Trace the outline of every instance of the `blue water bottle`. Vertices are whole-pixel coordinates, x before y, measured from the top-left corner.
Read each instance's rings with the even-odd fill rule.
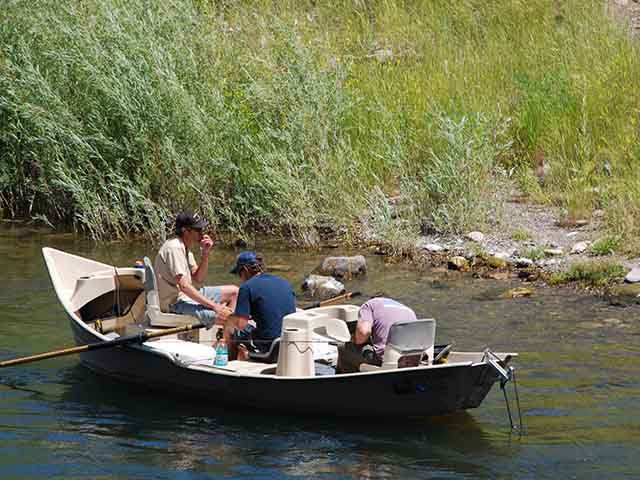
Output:
[[[214,361],[214,366],[219,367],[225,367],[228,363],[228,346],[223,338],[217,342],[216,347],[216,353]]]

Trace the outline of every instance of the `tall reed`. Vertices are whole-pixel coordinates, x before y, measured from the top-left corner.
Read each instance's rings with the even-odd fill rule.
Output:
[[[573,217],[588,215],[592,209],[604,209],[613,233],[632,239],[640,235],[640,168],[640,90],[640,47],[606,13],[601,0],[523,0],[428,2],[402,0],[225,2],[177,0],[148,4],[139,0],[40,1],[6,0],[0,22],[0,208],[5,217],[38,218],[84,230],[95,237],[136,233],[162,234],[165,220],[179,208],[197,208],[224,228],[242,235],[257,228],[302,239],[319,227],[348,225],[365,210],[388,211],[370,191],[405,196],[403,211],[375,219],[390,239],[413,235],[423,227],[455,232],[488,221],[487,207],[508,179],[503,172],[517,172],[537,199],[562,204]],[[530,180],[541,163],[548,171],[538,192]]]

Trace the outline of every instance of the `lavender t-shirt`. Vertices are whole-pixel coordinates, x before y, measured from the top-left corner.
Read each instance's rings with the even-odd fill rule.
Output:
[[[381,360],[383,357],[389,331],[392,325],[397,322],[412,321],[417,319],[413,310],[406,306],[392,299],[382,297],[378,297],[368,301],[361,306],[359,312],[359,320],[372,323],[371,334],[371,342],[376,353]]]

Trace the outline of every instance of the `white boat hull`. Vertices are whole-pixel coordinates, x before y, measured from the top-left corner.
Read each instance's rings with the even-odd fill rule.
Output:
[[[81,363],[97,373],[129,383],[133,383],[181,397],[195,398],[231,406],[269,410],[292,414],[305,414],[327,416],[399,416],[404,417],[440,415],[479,406],[495,382],[501,380],[497,371],[487,361],[462,361],[428,366],[324,376],[287,377],[275,375],[275,370],[251,374],[217,369],[203,364],[183,364],[171,355],[144,344],[135,344],[85,352],[80,355]],[[75,343],[81,345],[105,341],[105,336],[91,329],[60,299],[67,312]],[[499,354],[503,368],[509,363],[512,354]],[[51,262],[47,261],[53,281],[57,274],[51,272]],[[56,287],[59,298],[62,292]]]

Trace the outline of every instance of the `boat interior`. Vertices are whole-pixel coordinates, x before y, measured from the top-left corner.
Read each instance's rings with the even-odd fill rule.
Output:
[[[194,317],[161,312],[154,270],[148,258],[144,258],[144,265],[124,268],[114,267],[46,247],[43,252],[51,278],[59,298],[68,311],[84,324],[108,340],[142,332],[157,332],[169,328],[195,324]],[[339,344],[349,341],[357,320],[359,306],[344,304],[298,311],[285,317],[283,321],[282,334],[274,351],[245,360],[232,360],[224,367],[213,366],[217,328],[192,330],[187,332],[155,338],[144,343],[143,347],[170,358],[176,363],[186,367],[243,375],[274,375],[288,377],[335,375]],[[454,364],[484,362],[487,358],[488,352],[456,352],[451,350],[451,345],[435,345],[436,320],[423,319],[415,322],[397,324],[391,329],[381,365],[361,364],[360,372],[382,372],[390,369],[424,367],[439,368]],[[516,354],[496,354],[502,361]]]

